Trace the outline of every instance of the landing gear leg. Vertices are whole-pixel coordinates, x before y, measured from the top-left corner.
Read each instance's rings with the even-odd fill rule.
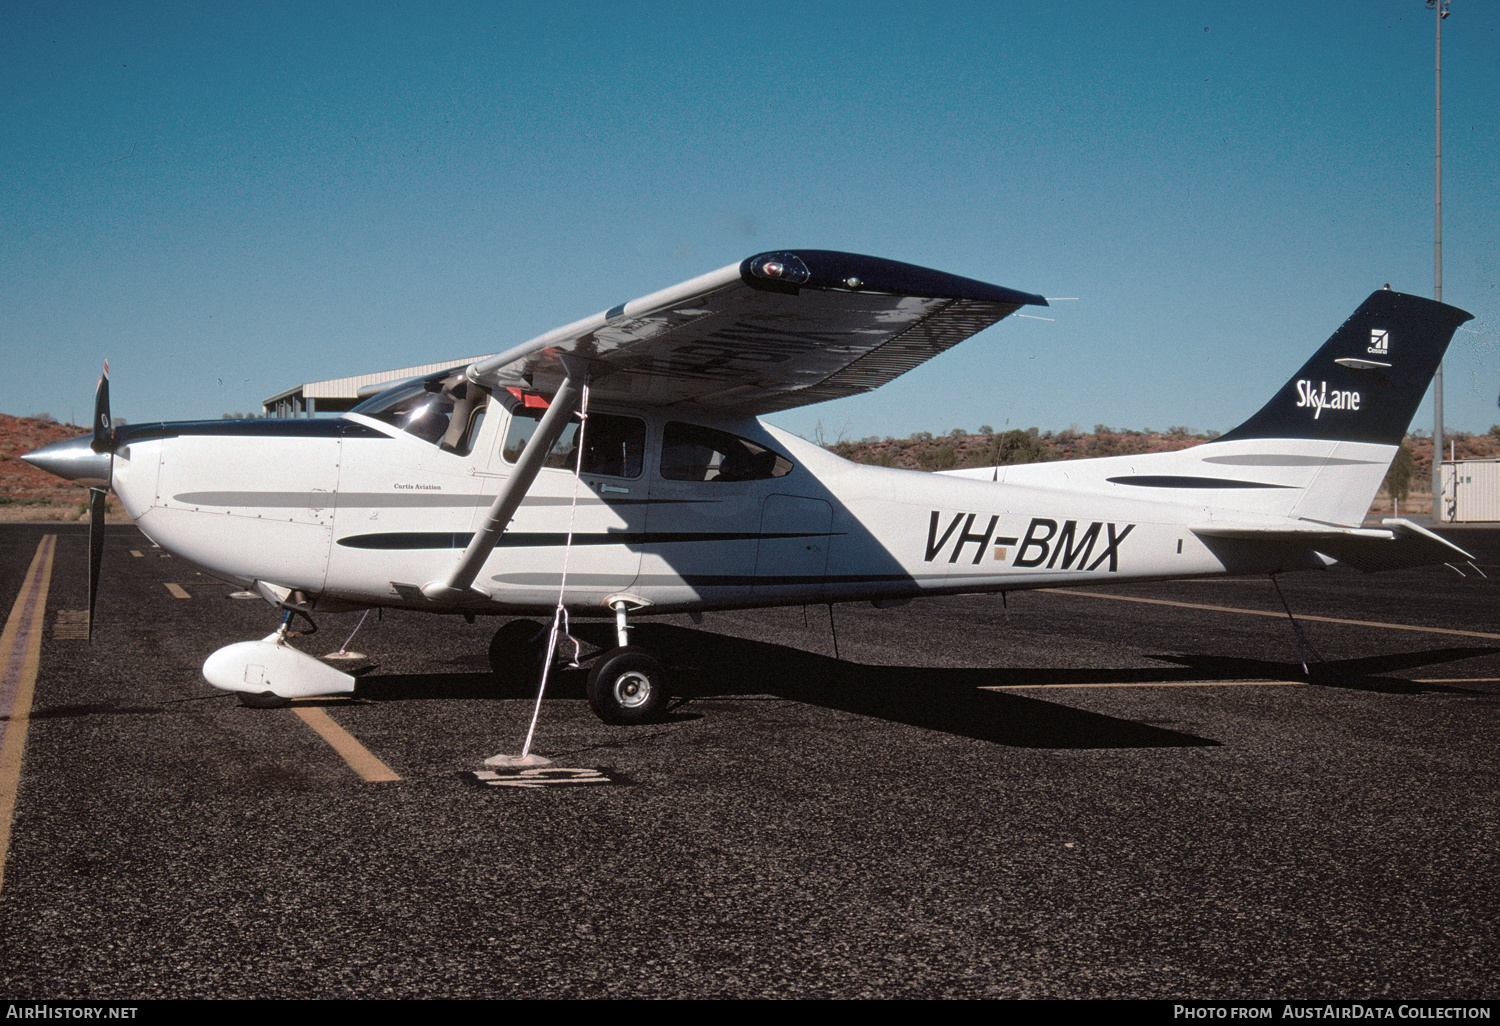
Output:
[[[616,620],[617,645],[622,648],[629,646],[629,628],[627,620],[627,604],[623,601],[617,601],[614,605]]]
[[[618,647],[601,655],[590,670],[587,692],[591,708],[600,719],[608,723],[626,725],[647,722],[659,716],[667,701],[666,673],[659,660],[645,649],[630,644],[626,602],[620,601],[614,604]]]

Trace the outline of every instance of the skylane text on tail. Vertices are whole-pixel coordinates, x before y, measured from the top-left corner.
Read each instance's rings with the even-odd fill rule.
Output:
[[[491,357],[389,387],[338,419],[183,422],[110,427],[107,376],[101,379],[93,437],[52,445],[25,458],[61,476],[113,489],[142,531],[165,549],[262,595],[285,614],[275,635],[220,650],[204,666],[211,683],[262,703],[353,688],[353,681],[287,644],[292,616],[384,606],[467,616],[567,613],[615,617],[619,647],[600,654],[590,674],[590,702],[605,720],[634,723],[657,714],[667,693],[660,661],[629,641],[632,616],[857,599],[884,604],[926,595],[1318,568],[1340,561],[1364,571],[1467,559],[1467,554],[1418,525],[1394,518],[1371,530],[1360,525],[1448,343],[1469,314],[1434,301],[1385,290],[1374,292],[1258,412],[1218,440],[1179,452],[931,473],[856,465],[756,419],[759,415],[874,389],[1027,305],[1046,305],[1042,297],[894,261],[829,251],[768,252],[552,331]],[[532,673],[547,632],[533,621],[510,622],[491,641],[491,666],[504,678]]]

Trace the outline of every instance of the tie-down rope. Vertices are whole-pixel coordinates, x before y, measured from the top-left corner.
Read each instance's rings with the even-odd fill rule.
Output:
[[[570,512],[558,598],[551,627],[535,705],[521,755],[522,760],[528,757],[549,676],[560,637],[565,638],[574,645],[568,668],[578,668],[581,645],[569,632],[569,619],[564,603],[565,592],[578,503],[582,464],[585,454],[585,434],[588,416],[589,392],[588,377],[586,373],[581,392],[579,411],[580,422],[577,434],[577,455]]]

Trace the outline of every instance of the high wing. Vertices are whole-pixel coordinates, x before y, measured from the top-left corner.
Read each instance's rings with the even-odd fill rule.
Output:
[[[564,376],[563,357],[588,361],[591,392],[598,398],[646,406],[691,404],[720,411],[757,415],[847,396],[877,388],[1026,305],[1047,305],[1043,297],[903,263],[834,251],[802,250],[764,253],[555,330],[467,367],[468,380],[489,387],[524,387],[547,393],[555,391]]]

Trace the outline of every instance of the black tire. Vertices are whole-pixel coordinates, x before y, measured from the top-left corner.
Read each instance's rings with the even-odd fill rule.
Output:
[[[643,723],[657,718],[665,707],[668,697],[665,672],[660,662],[648,652],[636,646],[614,648],[600,656],[590,671],[587,688],[589,703],[596,715],[606,723],[628,725]]]
[[[270,690],[258,693],[244,692],[238,692],[240,704],[248,708],[261,709],[271,709],[284,707],[290,704],[291,699],[276,694]]]
[[[516,619],[502,625],[493,636],[488,652],[490,667],[496,679],[502,686],[513,687],[529,686],[537,682],[547,642],[547,629],[535,621],[527,619]]]

